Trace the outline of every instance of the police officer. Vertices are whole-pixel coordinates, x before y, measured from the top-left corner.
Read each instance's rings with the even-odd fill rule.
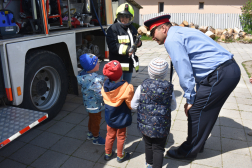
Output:
[[[135,68],[137,72],[139,67],[138,61],[138,57],[136,56],[135,55],[135,51],[133,51],[129,52],[131,47],[134,43],[136,40],[137,31],[136,29],[132,24],[132,22],[134,18],[134,11],[132,6],[127,3],[124,3],[117,8],[116,13],[116,18],[114,24],[110,26],[108,30],[107,31],[107,35],[106,39],[108,46],[110,54],[109,56],[109,60],[115,60],[120,61],[123,72],[123,79],[130,83],[133,71],[133,68]],[[136,47],[139,47],[143,44],[140,40]]]
[[[171,15],[164,15],[149,20],[144,23],[150,29],[152,37],[159,45],[164,44],[167,51],[171,59],[180,81],[180,85],[184,91],[183,97],[187,98],[184,107],[185,113],[188,118],[188,138],[176,149],[171,149],[167,151],[167,155],[173,158],[180,159],[194,159],[199,152],[203,152],[205,143],[217,119],[221,108],[230,94],[234,90],[240,79],[240,69],[239,67],[233,58],[233,55],[213,40],[198,30],[190,28],[176,26],[172,26],[169,20]],[[196,84],[196,93],[194,88]]]

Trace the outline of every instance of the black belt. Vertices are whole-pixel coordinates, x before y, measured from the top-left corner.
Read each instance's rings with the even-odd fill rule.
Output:
[[[235,62],[234,58],[231,59],[226,61],[218,66],[214,71],[209,74],[209,75],[219,70],[220,69],[225,67],[229,65],[234,62]]]

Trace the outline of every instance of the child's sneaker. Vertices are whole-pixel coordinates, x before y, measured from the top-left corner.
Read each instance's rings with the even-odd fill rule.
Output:
[[[128,152],[124,153],[124,156],[122,157],[121,158],[117,156],[117,162],[121,163],[129,159],[130,159],[130,154]]]
[[[90,132],[88,132],[87,135],[87,140],[93,140],[94,138],[92,133]]]
[[[111,153],[112,154],[105,154],[104,159],[104,160],[108,161],[113,157],[114,153],[113,149]]]
[[[93,140],[94,138],[93,134],[90,132],[88,132],[87,135],[87,140]],[[100,136],[100,131],[99,134]]]
[[[146,168],[152,168],[152,165],[151,165],[147,163],[146,164]]]
[[[93,144],[98,145],[105,145],[105,139],[99,136],[95,138],[94,136],[93,143]]]

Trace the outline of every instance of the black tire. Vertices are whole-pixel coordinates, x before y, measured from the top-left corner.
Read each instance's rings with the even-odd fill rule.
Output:
[[[54,53],[47,51],[42,50],[39,50],[28,53],[25,68],[24,92],[23,101],[21,106],[24,108],[41,111],[48,113],[48,118],[49,120],[56,116],[59,112],[64,104],[67,95],[68,85],[68,81],[66,68],[61,58]]]

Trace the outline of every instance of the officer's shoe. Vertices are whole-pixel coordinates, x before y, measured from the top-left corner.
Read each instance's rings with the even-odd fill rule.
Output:
[[[197,156],[198,155],[192,156],[185,156],[179,153],[178,150],[179,149],[172,149],[174,150],[171,149],[167,151],[167,155],[172,158],[186,160],[194,160]]]
[[[203,153],[204,151],[204,149],[205,143],[204,143],[199,152],[199,153]]]
[[[151,165],[147,163],[146,164],[146,168],[152,168],[152,165]]]
[[[112,154],[105,154],[104,159],[104,160],[108,161],[113,157],[114,153],[113,149],[111,153]]]
[[[126,154],[125,152],[123,157],[118,157],[117,155],[117,162],[121,163],[125,161],[130,159],[130,155],[127,151]]]
[[[98,137],[94,137],[93,142],[93,144],[98,145],[105,145],[105,139],[99,136]]]
[[[199,153],[203,153],[204,151],[204,146],[202,146],[202,147],[199,152]]]

